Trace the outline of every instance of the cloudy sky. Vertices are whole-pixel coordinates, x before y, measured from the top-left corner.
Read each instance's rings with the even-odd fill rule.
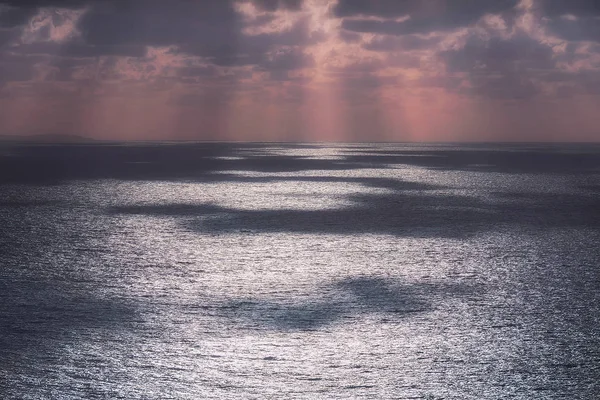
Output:
[[[591,0],[0,0],[0,134],[68,133],[107,139],[310,140],[362,141],[375,140],[428,141],[489,140],[561,141],[600,140],[600,1]]]

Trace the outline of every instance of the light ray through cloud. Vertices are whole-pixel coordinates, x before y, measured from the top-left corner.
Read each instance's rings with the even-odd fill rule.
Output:
[[[595,24],[600,14],[593,1],[516,0],[469,2],[451,0],[358,2],[351,0],[266,0],[146,1],[52,0],[32,2],[0,0],[0,134],[21,135],[58,132],[107,139],[378,141],[532,140],[593,141],[600,137],[600,123],[596,109],[600,102],[600,35]]]

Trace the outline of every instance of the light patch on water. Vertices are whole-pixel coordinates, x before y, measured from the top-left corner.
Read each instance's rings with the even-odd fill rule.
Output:
[[[600,339],[598,332],[598,216],[594,211],[597,175],[557,173],[510,173],[410,165],[392,170],[385,161],[367,168],[341,169],[300,169],[284,172],[227,169],[183,181],[108,179],[75,180],[52,185],[26,183],[3,185],[0,194],[0,334],[0,386],[10,398],[146,398],[150,399],[327,398],[545,399],[592,398],[597,391]],[[320,154],[335,154],[349,146],[315,149]],[[313,150],[290,149],[306,155]]]

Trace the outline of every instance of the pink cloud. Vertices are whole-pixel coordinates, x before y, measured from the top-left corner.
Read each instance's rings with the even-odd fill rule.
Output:
[[[347,1],[235,1],[213,9],[191,4],[181,11],[155,0],[143,4],[132,0],[125,14],[90,1],[86,7],[34,9],[26,23],[2,30],[20,33],[0,49],[0,132],[25,133],[55,130],[107,138],[140,139],[178,138],[264,140],[554,140],[588,140],[600,132],[600,125],[593,109],[600,95],[600,47],[588,31],[575,41],[573,35],[551,21],[577,24],[582,17],[577,9],[545,10],[537,1],[529,0],[504,7],[488,3],[465,9],[465,16],[456,15],[439,1],[430,9],[408,2],[401,7],[393,1],[381,1],[379,6],[355,8]]]

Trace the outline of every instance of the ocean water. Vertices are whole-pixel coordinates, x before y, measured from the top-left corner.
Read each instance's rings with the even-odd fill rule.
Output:
[[[598,399],[600,382],[600,145],[487,144],[471,145],[357,144],[353,145],[176,143],[150,144],[109,143],[68,145],[5,144],[0,149],[0,399]]]

